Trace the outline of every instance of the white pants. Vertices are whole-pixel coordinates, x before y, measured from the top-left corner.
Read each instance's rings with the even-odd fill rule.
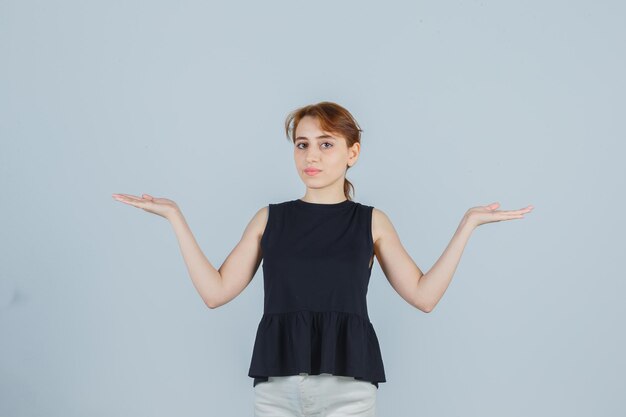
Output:
[[[255,386],[254,417],[261,417],[376,417],[376,405],[377,387],[368,381],[358,380],[352,377],[344,376],[336,376],[325,373],[318,375],[309,375],[305,373],[298,374],[300,375],[268,377],[268,381],[259,383]]]

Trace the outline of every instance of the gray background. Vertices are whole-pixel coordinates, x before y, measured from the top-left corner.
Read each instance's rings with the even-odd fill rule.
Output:
[[[291,147],[281,130],[289,110],[326,99],[348,107],[363,128],[362,155],[348,176],[356,186],[355,199],[387,212],[412,258],[425,273],[441,255],[467,208],[499,201],[505,210],[535,205],[525,219],[483,225],[473,233],[449,289],[433,312],[425,314],[400,299],[375,263],[368,296],[369,313],[380,341],[387,376],[378,393],[379,416],[616,416],[625,414],[624,305],[624,182],[625,5],[617,1],[504,1],[364,2],[360,1],[266,2],[8,1],[0,1],[0,159],[3,219],[0,306],[0,416],[251,416],[254,391],[247,373],[257,325],[263,310],[262,270],[239,296],[219,309],[208,310],[193,287],[170,225],[162,218],[113,200],[111,193],[152,194],[176,200],[211,263],[218,268],[238,241],[250,217],[265,204],[301,197],[306,191],[295,170]]]

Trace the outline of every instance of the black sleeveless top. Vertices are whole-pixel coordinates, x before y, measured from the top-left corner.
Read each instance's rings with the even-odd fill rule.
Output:
[[[305,202],[299,199],[269,205],[269,217],[260,243],[263,255],[264,297],[264,312],[258,326],[248,376],[254,378],[253,386],[268,380],[268,376],[285,376],[306,373],[313,375],[325,373],[369,381],[377,387],[379,382],[386,382],[382,358],[377,337],[368,315],[366,298],[371,271],[370,260],[374,253],[371,229],[372,207],[348,200],[330,204]]]

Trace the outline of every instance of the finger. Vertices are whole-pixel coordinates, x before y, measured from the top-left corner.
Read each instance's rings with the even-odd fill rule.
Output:
[[[116,194],[114,195],[119,196],[127,198],[136,198],[138,197],[128,194]]]
[[[144,201],[138,200],[140,201],[135,201],[127,200],[122,202],[132,206],[143,209],[146,209],[151,203],[144,200]]]
[[[116,200],[120,201],[125,202],[127,201],[127,197],[119,194],[115,194],[111,196]]]
[[[507,219],[512,217],[516,217],[524,214],[522,213],[518,213],[514,211],[498,211],[496,212],[491,212],[490,215],[493,218],[501,220]]]
[[[130,195],[122,194],[120,195],[112,197],[119,201],[136,206],[137,207],[141,207],[137,204],[140,204],[146,201]]]
[[[497,211],[497,213],[516,214],[523,214],[531,211],[533,209],[528,207],[527,207],[525,208],[524,208],[516,210],[507,210]]]
[[[125,196],[114,196],[113,198],[117,200],[126,204],[130,204],[132,205],[136,204],[129,198]]]
[[[498,221],[506,221],[519,219],[523,219],[525,217],[523,216],[514,216],[512,217],[508,217],[497,220]]]
[[[533,210],[530,208],[523,208],[523,209],[508,211],[509,213],[520,214],[521,214],[527,213]]]
[[[146,200],[140,197],[134,196],[133,195],[121,194],[124,196],[128,199],[132,201],[140,202],[142,201],[146,201]]]
[[[518,214],[514,212],[510,212],[512,213],[505,213],[503,216],[503,220],[508,220],[515,219],[524,218],[523,212],[522,214]]]

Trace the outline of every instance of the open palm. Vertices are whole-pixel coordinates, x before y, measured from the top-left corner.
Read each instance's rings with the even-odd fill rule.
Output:
[[[178,205],[172,200],[165,198],[156,198],[148,194],[144,194],[140,197],[127,194],[113,194],[112,197],[119,201],[158,215],[167,219],[179,209]]]
[[[524,218],[524,214],[530,212],[534,207],[530,205],[524,208],[517,210],[496,210],[500,205],[499,203],[495,202],[489,205],[470,208],[465,215],[468,222],[476,227],[483,224],[493,222],[498,222],[504,220],[510,220]]]

